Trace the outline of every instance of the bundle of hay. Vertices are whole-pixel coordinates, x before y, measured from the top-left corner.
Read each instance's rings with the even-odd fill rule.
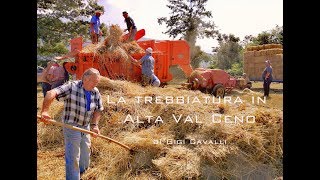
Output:
[[[130,42],[122,43],[121,46],[127,53],[131,55],[131,54],[140,53],[144,53],[145,51],[138,45],[136,41],[132,41]]]
[[[101,134],[114,139],[134,149],[133,154],[118,145],[99,138],[92,138],[92,152],[90,168],[82,175],[82,179],[136,179],[140,178],[157,179],[165,178],[170,179],[196,178],[203,179],[225,178],[230,179],[248,179],[249,177],[273,179],[282,175],[283,142],[282,137],[282,111],[263,106],[254,106],[250,103],[245,104],[245,108],[241,108],[241,104],[201,104],[197,103],[171,104],[156,104],[154,98],[160,96],[198,97],[200,99],[209,95],[196,91],[181,90],[174,88],[167,88],[145,87],[130,82],[110,79],[103,77],[98,87],[101,92],[105,109],[102,114],[99,124]],[[38,124],[38,164],[41,164],[38,170],[38,178],[47,179],[54,176],[60,179],[64,179],[64,171],[63,142],[62,131],[61,127],[46,126]],[[222,117],[229,115],[254,115],[257,121],[253,124],[247,123],[242,124],[210,123],[210,116],[214,113],[221,113],[223,108]],[[204,144],[200,145],[188,144],[183,145],[154,142],[160,140],[193,139],[207,140],[214,139],[227,141],[227,145],[220,145]],[[63,103],[54,101],[50,112],[57,121],[63,109]],[[141,123],[123,123],[123,121],[129,113],[135,118],[139,116]],[[161,116],[165,123],[159,124],[153,122],[147,123],[147,114],[154,117]],[[184,122],[187,115],[194,117],[196,114],[202,123],[196,123]],[[153,98],[151,102],[134,103],[137,96],[143,97],[148,96]],[[120,97],[125,97],[126,103],[108,103],[107,98],[109,94],[109,101],[117,102]],[[179,124],[174,121],[171,114],[182,115]],[[248,96],[252,94],[242,93],[240,97]],[[54,166],[55,170],[49,170]]]
[[[152,161],[159,169],[162,174],[168,179],[193,179],[193,178],[197,179],[200,174],[200,159],[194,151],[180,146],[175,146],[168,151],[165,157],[162,157],[158,159]]]

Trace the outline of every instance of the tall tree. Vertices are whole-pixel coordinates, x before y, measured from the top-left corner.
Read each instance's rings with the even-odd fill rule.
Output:
[[[217,39],[219,44],[219,47],[215,48],[215,50],[213,50],[217,52],[217,63],[215,66],[220,69],[229,70],[230,70],[234,67],[235,68],[242,68],[242,46],[239,44],[240,38],[235,36],[232,34],[227,35],[225,34],[219,34]],[[236,63],[239,65],[232,65]]]
[[[49,43],[51,46],[59,42],[64,41],[66,44],[68,39],[72,38],[75,34],[79,35],[88,36],[89,24],[88,26],[90,16],[93,15],[95,9],[104,10],[102,6],[97,5],[97,0],[37,0],[37,38],[43,40],[44,44]]]
[[[283,26],[278,26],[277,24],[276,27],[270,30],[264,31],[263,31],[260,33],[255,37],[251,35],[249,35],[245,36],[245,38],[242,43],[243,43],[244,46],[250,45],[254,45],[273,44],[283,44]]]
[[[204,21],[208,18],[212,18],[212,12],[206,10],[205,6],[208,0],[168,0],[169,5],[165,5],[171,10],[171,15],[169,18],[163,17],[158,18],[158,22],[160,25],[165,22],[167,29],[165,33],[171,37],[175,38],[179,35],[189,43],[191,54],[191,61],[195,60],[197,48],[195,46],[197,37],[198,38],[210,37],[214,38],[217,33],[218,35],[218,30],[215,30],[216,27],[213,21]],[[193,67],[198,66],[198,63],[192,63]]]

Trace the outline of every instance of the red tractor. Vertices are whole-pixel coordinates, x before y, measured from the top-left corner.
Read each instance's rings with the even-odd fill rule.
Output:
[[[199,90],[203,92],[208,92],[217,97],[224,97],[225,93],[230,91],[237,86],[237,82],[238,80],[230,76],[226,71],[219,69],[212,69],[196,68],[191,74],[188,79],[188,82],[183,85],[187,85],[188,88],[195,90]]]
[[[103,56],[93,52],[82,52],[83,46],[82,36],[71,40],[71,49],[70,56],[75,58],[75,62],[69,62],[65,64],[66,69],[70,74],[75,75],[76,79],[80,79],[84,71],[90,67],[94,67],[100,71],[101,75],[113,79],[123,79],[134,82],[139,82],[141,79],[141,66],[137,65],[123,56],[119,56],[116,58],[108,58],[105,53]],[[186,75],[190,75],[192,71],[190,63],[190,57],[189,46],[187,42],[183,40],[147,40],[143,41],[138,41],[137,44],[143,49],[150,47],[154,50],[152,55],[155,59],[154,72],[161,82],[164,83],[173,79],[173,75],[169,71],[170,67],[178,65]],[[145,31],[142,29],[137,32],[135,39],[137,40],[144,36]],[[145,53],[137,53],[129,55],[136,59],[140,59]],[[69,56],[65,56],[59,59],[67,58]]]

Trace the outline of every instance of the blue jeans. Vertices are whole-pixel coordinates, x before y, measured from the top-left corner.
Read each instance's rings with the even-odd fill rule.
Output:
[[[157,87],[161,86],[160,85],[160,81],[157,76],[153,74],[152,76],[151,85]]]
[[[66,180],[79,180],[80,178],[80,173],[82,173],[89,167],[90,161],[90,153],[91,155],[90,148],[91,144],[90,135],[85,133],[66,128],[63,128],[65,147],[65,152],[66,174]],[[74,124],[69,124],[77,127],[85,129],[90,130],[89,124],[87,127],[86,125],[86,127]]]

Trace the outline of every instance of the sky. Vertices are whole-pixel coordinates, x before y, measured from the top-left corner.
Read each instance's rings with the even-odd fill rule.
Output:
[[[255,36],[264,31],[270,30],[276,27],[276,25],[283,26],[283,0],[208,0],[206,6],[206,10],[211,11],[213,16],[211,20],[215,23],[220,33],[227,34],[233,34],[243,40],[246,35],[251,35]],[[170,9],[166,6],[169,2],[166,0],[98,0],[98,4],[104,6],[105,12],[100,18],[100,21],[107,25],[118,24],[123,29],[127,29],[122,14],[123,11],[127,11],[129,15],[134,21],[138,30],[145,29],[146,35],[143,37],[160,40],[171,40],[174,38],[162,33],[166,31],[166,24],[159,25],[156,18],[165,17],[170,17]],[[199,45],[204,52],[211,53],[213,47],[217,46],[218,44],[216,40],[211,38],[211,39],[206,38],[204,39],[197,39],[196,45]],[[179,39],[178,35],[175,39]]]

